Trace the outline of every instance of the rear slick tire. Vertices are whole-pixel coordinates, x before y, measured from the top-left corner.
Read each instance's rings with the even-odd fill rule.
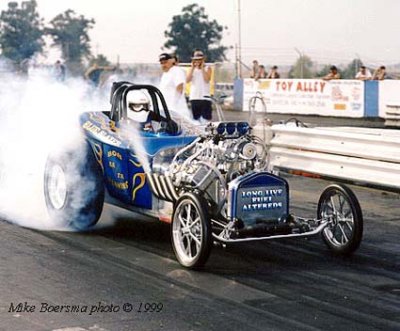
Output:
[[[104,202],[104,192],[103,175],[102,170],[93,153],[89,145],[85,143],[83,146],[72,151],[67,151],[50,155],[47,160],[45,169],[44,184],[44,191],[45,199],[49,215],[53,224],[58,227],[70,228],[81,231],[88,229],[96,224],[101,215]]]

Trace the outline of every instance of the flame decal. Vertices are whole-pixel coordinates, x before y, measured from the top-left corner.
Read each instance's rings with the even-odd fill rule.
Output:
[[[100,144],[92,143],[94,144],[90,144],[94,153],[96,160],[99,164],[100,165],[103,172],[104,174],[104,168],[102,162],[102,153],[103,155],[102,149]]]
[[[142,164],[140,162],[136,162],[131,159],[129,161],[136,167],[140,168],[141,166],[142,168]],[[134,154],[133,156],[135,157]]]
[[[132,201],[134,201],[135,200],[137,191],[143,187],[146,181],[146,175],[143,173],[137,173],[133,176],[132,183],[132,188],[133,186],[132,195]],[[137,186],[135,186],[136,178],[140,178],[138,179],[140,180]]]

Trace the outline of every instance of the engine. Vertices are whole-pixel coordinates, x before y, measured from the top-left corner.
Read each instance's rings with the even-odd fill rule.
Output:
[[[178,151],[174,150],[165,150],[153,160],[153,171],[167,175],[177,191],[196,191],[200,193],[209,201],[210,205],[215,207],[215,213],[222,212],[226,201],[228,185],[231,181],[250,172],[261,171],[266,168],[266,148],[262,140],[251,134],[249,125],[245,122],[221,122],[219,123],[210,123],[203,134],[189,145]]]

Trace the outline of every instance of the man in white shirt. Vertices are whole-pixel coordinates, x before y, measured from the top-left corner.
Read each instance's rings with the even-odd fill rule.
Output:
[[[185,69],[184,69],[181,67],[179,67],[179,61],[180,63],[178,56],[176,54],[172,54],[174,55],[170,55],[172,56],[173,64],[179,71],[182,76],[183,76],[183,79],[186,83],[186,73]]]
[[[359,72],[356,74],[355,79],[362,80],[369,80],[373,77],[372,76],[370,72],[365,66],[361,66]]]
[[[193,118],[202,122],[211,121],[212,117],[212,107],[210,99],[210,90],[211,68],[205,65],[205,58],[203,52],[199,50],[195,50],[193,54],[192,59],[192,65],[188,73],[186,81],[187,83],[191,82],[190,93],[189,99],[191,103]]]
[[[162,69],[163,73],[161,77],[159,88],[163,95],[167,104],[168,109],[173,112],[178,113],[182,116],[187,116],[188,111],[184,95],[185,77],[179,67],[174,66],[174,62],[173,58],[170,54],[166,53],[162,53],[159,57],[160,64]]]

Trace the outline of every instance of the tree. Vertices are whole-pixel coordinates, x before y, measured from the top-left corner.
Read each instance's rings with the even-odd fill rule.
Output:
[[[23,1],[20,8],[17,2],[9,2],[7,10],[1,12],[0,17],[0,44],[3,56],[13,61],[18,65],[31,58],[36,54],[42,52],[44,44],[44,40],[43,21],[40,17],[37,11],[37,4],[35,0],[31,0],[27,1]]]
[[[110,66],[111,64],[110,62],[105,55],[101,54],[96,55],[98,56],[92,58],[89,62],[89,66],[96,64],[100,66]]]
[[[346,79],[354,79],[359,69],[363,64],[361,60],[357,58],[351,61],[342,72],[341,78]]]
[[[205,9],[194,3],[183,8],[181,14],[173,16],[172,21],[169,25],[169,30],[164,32],[165,37],[168,38],[164,45],[167,50],[176,52],[182,62],[190,62],[192,52],[196,49],[201,49],[207,56],[208,61],[213,62],[222,60],[226,58],[225,53],[228,48],[220,44],[224,27],[218,24],[216,20],[211,21],[205,13]]]
[[[314,77],[314,74],[312,70],[313,64],[311,58],[304,54],[299,57],[295,63],[291,68],[288,74],[289,78],[310,78]]]
[[[316,76],[319,77],[324,77],[330,72],[330,68],[334,65],[330,64],[326,64],[328,65],[324,65],[320,71],[318,71]],[[342,73],[342,71],[338,68],[337,68],[339,73],[341,77],[342,78],[343,78]]]
[[[60,47],[64,59],[71,70],[74,71],[81,70],[81,66],[83,58],[89,58],[91,54],[90,45],[90,40],[88,32],[93,26],[95,22],[93,19],[87,19],[82,15],[78,16],[74,11],[69,9],[63,13],[56,16],[50,23],[50,27],[47,28],[47,33],[52,36],[55,45]]]

